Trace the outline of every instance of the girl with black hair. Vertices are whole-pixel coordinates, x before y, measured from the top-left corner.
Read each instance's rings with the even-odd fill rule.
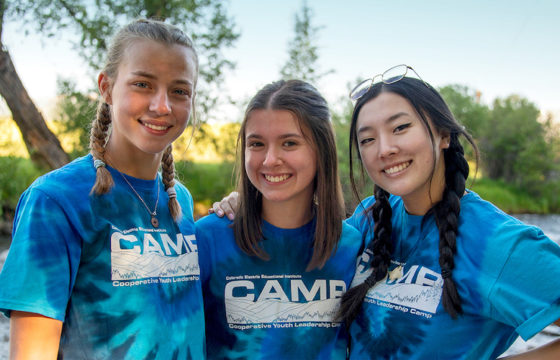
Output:
[[[355,149],[361,164],[375,184],[374,196],[364,199],[348,222],[363,232],[367,246],[359,261],[352,288],[344,295],[340,313],[351,333],[350,359],[494,359],[505,351],[519,335],[528,339],[560,318],[560,247],[545,236],[540,229],[525,224],[506,214],[464,186],[470,170],[459,139],[462,135],[477,151],[476,146],[468,133],[455,119],[437,91],[420,79],[404,77],[410,67],[402,65],[398,76],[383,74],[380,83],[368,80],[357,87],[351,95],[356,101],[350,131],[350,160]],[[560,343],[556,342],[537,350],[536,359],[559,358]]]
[[[334,320],[342,295],[350,285],[361,248],[361,233],[344,222],[344,206],[338,174],[335,139],[327,103],[314,86],[299,80],[273,82],[262,88],[248,104],[238,137],[238,185],[239,197],[238,216],[232,221],[212,215],[195,222],[203,289],[208,357],[222,359],[345,359],[347,342],[344,326]]]

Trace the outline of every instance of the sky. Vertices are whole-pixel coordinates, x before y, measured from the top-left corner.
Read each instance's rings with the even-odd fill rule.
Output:
[[[424,80],[437,87],[452,84],[460,84],[481,92],[483,103],[490,104],[496,98],[517,94],[529,99],[544,113],[552,113],[560,122],[560,71],[560,1],[550,0],[521,1],[517,0],[472,1],[438,0],[413,1],[397,0],[390,1],[368,0],[308,0],[307,4],[312,10],[312,24],[320,28],[317,38],[319,53],[318,68],[324,71],[333,70],[332,74],[325,76],[317,86],[334,108],[338,105],[351,84],[380,73],[394,65],[403,63],[412,66]],[[234,99],[240,101],[248,99],[264,85],[279,78],[280,70],[288,58],[288,45],[294,36],[295,14],[301,11],[303,0],[231,0],[225,4],[235,23],[235,28],[241,35],[234,48],[224,51],[225,56],[236,63],[236,69],[227,72],[224,82],[224,91]],[[73,78],[84,88],[91,84],[96,75],[91,73],[63,35],[53,40],[36,35],[24,35],[19,24],[9,22],[4,25],[3,41],[9,50],[22,81],[36,104],[48,115],[54,102],[57,76]],[[237,115],[225,111],[217,116],[226,120],[237,120],[242,108]],[[1,105],[0,112],[6,112],[6,106]]]

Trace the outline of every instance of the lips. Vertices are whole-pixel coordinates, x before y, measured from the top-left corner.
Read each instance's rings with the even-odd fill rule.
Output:
[[[401,171],[409,167],[411,163],[411,161],[407,161],[394,166],[392,166],[383,170],[385,173],[390,175]]]
[[[264,174],[264,176],[267,181],[272,183],[276,183],[284,181],[288,179],[292,175],[286,174],[276,176]]]

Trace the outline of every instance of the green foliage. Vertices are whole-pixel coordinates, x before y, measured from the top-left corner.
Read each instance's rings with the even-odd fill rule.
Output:
[[[485,125],[488,121],[490,111],[488,107],[479,103],[480,93],[477,92],[463,85],[454,84],[445,86],[438,90],[450,108],[455,117],[467,130],[475,139],[482,135]]]
[[[189,189],[195,201],[210,204],[221,199],[228,194],[234,189],[236,181],[233,174],[234,164],[230,162],[226,162],[214,164],[185,162],[186,161],[176,162],[176,170],[178,175],[178,179]]]
[[[193,38],[199,57],[199,76],[202,81],[197,82],[197,117],[204,122],[212,117],[212,111],[223,99],[216,97],[223,81],[225,71],[234,67],[234,63],[224,57],[224,48],[231,47],[240,35],[234,29],[234,23],[227,15],[223,0],[170,0],[164,1],[142,0],[97,0],[93,2],[86,0],[22,0],[8,3],[8,14],[11,18],[20,20],[27,25],[26,31],[32,28],[48,37],[60,36],[61,30],[71,36],[75,47],[80,56],[88,63],[93,71],[97,72],[102,67],[106,50],[112,34],[120,27],[136,18],[154,18],[174,24],[185,30]],[[81,107],[88,108],[88,104],[74,105],[74,110]],[[81,100],[86,102],[87,95],[83,95]],[[77,116],[73,114],[65,114],[65,117]]]
[[[76,140],[73,146],[73,151],[72,158],[86,154],[89,147],[89,132],[91,123],[96,113],[97,101],[93,96],[90,96],[77,90],[74,82],[70,79],[58,79],[57,85],[58,99],[56,121],[61,127],[60,131],[66,134],[75,135]]]
[[[507,182],[526,188],[528,192],[534,195],[539,195],[538,189],[541,183],[548,180],[554,167],[552,149],[547,143],[545,136],[546,132],[544,126],[538,121],[539,111],[534,104],[530,103],[527,99],[514,95],[502,99],[495,99],[489,120],[486,125],[484,134],[480,140],[480,146],[484,156],[483,167],[487,176],[493,179],[502,179]]]
[[[350,125],[353,108],[352,102],[346,97],[339,99],[339,103],[344,105],[339,112],[332,111],[332,120],[336,138],[336,142],[339,165],[339,175],[344,196],[347,214],[352,214],[359,201],[353,192],[350,179],[349,139]],[[355,182],[359,195],[362,199],[367,196],[372,195],[373,191],[373,184],[367,175],[362,173],[359,160],[356,155],[353,161]]]
[[[41,173],[29,159],[9,156],[10,157],[0,157],[0,180],[0,215],[3,215],[5,211],[15,209],[18,199],[23,192]]]
[[[507,183],[501,180],[483,179],[477,179],[471,189],[477,193],[484,199],[492,203],[502,210],[507,213],[548,213],[554,207],[546,197],[537,198],[531,195],[523,189]],[[556,203],[557,210],[560,203]]]
[[[295,14],[295,34],[289,45],[289,59],[280,71],[283,79],[298,79],[306,81],[316,86],[318,81],[324,76],[332,72],[332,70],[322,73],[318,72],[318,48],[315,44],[317,39],[317,35],[321,27],[316,27],[312,26],[312,11],[304,1],[300,14]]]

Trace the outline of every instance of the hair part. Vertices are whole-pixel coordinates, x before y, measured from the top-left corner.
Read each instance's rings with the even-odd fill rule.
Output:
[[[356,156],[360,161],[360,169],[363,177],[364,169],[357,140],[357,119],[363,105],[386,91],[399,95],[408,101],[416,111],[428,131],[432,144],[434,144],[434,136],[432,128],[439,133],[450,136],[450,146],[443,150],[445,169],[445,185],[442,197],[425,216],[434,215],[439,232],[439,261],[443,282],[442,305],[453,319],[462,313],[461,300],[452,276],[458,231],[458,222],[460,211],[460,200],[465,190],[465,182],[469,173],[469,166],[458,137],[462,136],[473,146],[478,164],[479,151],[471,136],[457,121],[441,96],[433,87],[418,79],[406,77],[393,84],[377,83],[356,102],[352,117],[349,142],[350,164],[350,178],[353,192],[358,199],[360,198],[354,178],[352,159]],[[343,297],[338,317],[344,320],[348,327],[358,314],[367,291],[387,275],[391,253],[387,257],[387,251],[392,251],[391,232],[392,228],[388,192],[376,186],[375,192],[376,202],[369,208],[364,210],[367,217],[371,217],[375,222],[373,239],[369,245],[374,255],[371,262],[372,272],[363,284],[349,290]],[[435,171],[435,162],[433,163],[432,176]],[[434,159],[437,150],[434,145]]]
[[[340,181],[338,177],[338,163],[335,138],[327,102],[313,86],[301,80],[281,80],[266,85],[253,97],[247,107],[237,141],[238,161],[237,165],[239,201],[237,215],[234,220],[233,227],[237,244],[246,254],[266,260],[270,257],[262,248],[260,242],[263,238],[262,227],[262,195],[250,181],[245,170],[246,126],[252,112],[256,110],[284,110],[293,114],[307,139],[313,147],[317,155],[317,173],[314,181],[315,189],[314,201],[319,205],[311,204],[316,215],[312,257],[306,270],[322,267],[336,249],[342,230],[342,222],[345,216],[344,205]]]
[[[107,51],[105,64],[102,71],[113,83],[118,75],[118,69],[124,57],[126,50],[137,40],[150,40],[170,46],[175,45],[180,45],[192,50],[196,66],[195,73],[195,88],[198,74],[198,56],[190,37],[177,27],[160,21],[148,19],[139,19],[121,28],[114,36]],[[111,108],[104,100],[100,99],[96,117],[92,122],[90,138],[90,152],[95,160],[99,160],[106,164],[105,149],[109,136],[112,123]],[[96,168],[96,179],[91,192],[97,195],[107,194],[115,183],[109,171],[103,165]],[[166,191],[175,185],[175,170],[171,150],[171,143],[165,150],[162,157],[162,176]],[[170,197],[168,204],[172,217],[177,221],[181,215],[181,208],[175,197]],[[192,120],[196,123],[195,98],[193,93]]]

